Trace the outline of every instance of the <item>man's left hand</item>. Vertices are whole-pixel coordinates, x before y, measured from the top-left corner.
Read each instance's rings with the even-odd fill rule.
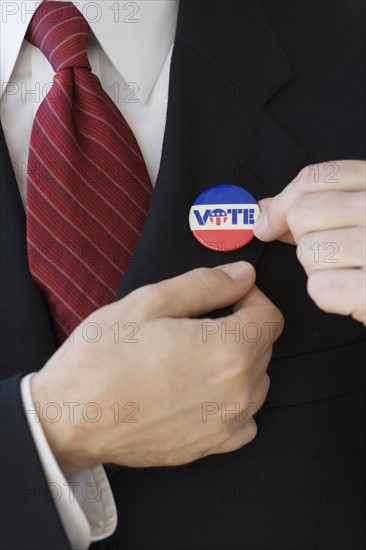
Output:
[[[365,231],[366,205],[366,161],[342,160],[312,165],[304,168],[288,186],[277,196],[260,201],[261,214],[254,227],[255,235],[262,241],[279,240],[297,245],[297,255],[308,276],[307,291],[319,308],[327,312],[351,316],[358,321],[366,324],[365,255],[366,244]]]

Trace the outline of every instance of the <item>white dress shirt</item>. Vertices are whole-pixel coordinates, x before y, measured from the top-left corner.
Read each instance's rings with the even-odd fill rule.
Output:
[[[92,31],[88,45],[88,55],[93,71],[100,79],[103,87],[121,111],[132,129],[140,146],[153,186],[158,173],[166,116],[170,63],[178,10],[178,0],[111,1],[93,2],[80,0],[73,2],[89,23]],[[2,2],[1,37],[1,118],[6,140],[23,204],[25,205],[27,160],[31,130],[36,111],[52,83],[54,72],[51,66],[39,49],[23,40],[31,18],[41,1],[21,1]],[[54,501],[72,548],[77,549],[87,548],[91,543],[109,536],[116,527],[117,517],[113,497],[103,467],[99,465],[65,479],[49,447],[34,409],[30,388],[31,374],[22,380],[21,391],[27,418]]]

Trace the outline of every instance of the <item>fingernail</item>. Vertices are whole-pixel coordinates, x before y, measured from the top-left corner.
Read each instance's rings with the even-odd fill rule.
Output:
[[[261,237],[267,232],[268,226],[268,217],[266,212],[263,212],[256,221],[253,227],[253,231],[256,236],[260,238]]]
[[[249,263],[244,261],[234,262],[236,263],[227,264],[224,266],[220,267],[220,269],[230,276],[234,281],[239,282],[243,282],[251,275],[254,270],[253,266]]]

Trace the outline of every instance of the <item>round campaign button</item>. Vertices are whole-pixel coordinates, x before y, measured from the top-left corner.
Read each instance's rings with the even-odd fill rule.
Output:
[[[254,235],[252,228],[260,212],[259,207],[252,195],[240,187],[232,185],[218,185],[207,189],[199,195],[191,207],[189,215],[189,224],[194,237],[204,246],[210,249],[223,252],[236,250],[244,246],[253,239]]]

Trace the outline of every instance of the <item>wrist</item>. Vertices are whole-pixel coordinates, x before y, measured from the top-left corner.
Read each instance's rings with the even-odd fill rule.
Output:
[[[70,418],[69,409],[65,404],[68,400],[60,398],[59,392],[54,390],[54,384],[46,372],[41,371],[33,376],[30,382],[32,397],[38,412],[39,421],[48,444],[54,457],[63,473],[66,476],[75,472],[92,466],[101,462],[96,456],[94,459],[88,449],[89,447],[84,440],[85,436],[82,432],[80,424],[76,418]]]

